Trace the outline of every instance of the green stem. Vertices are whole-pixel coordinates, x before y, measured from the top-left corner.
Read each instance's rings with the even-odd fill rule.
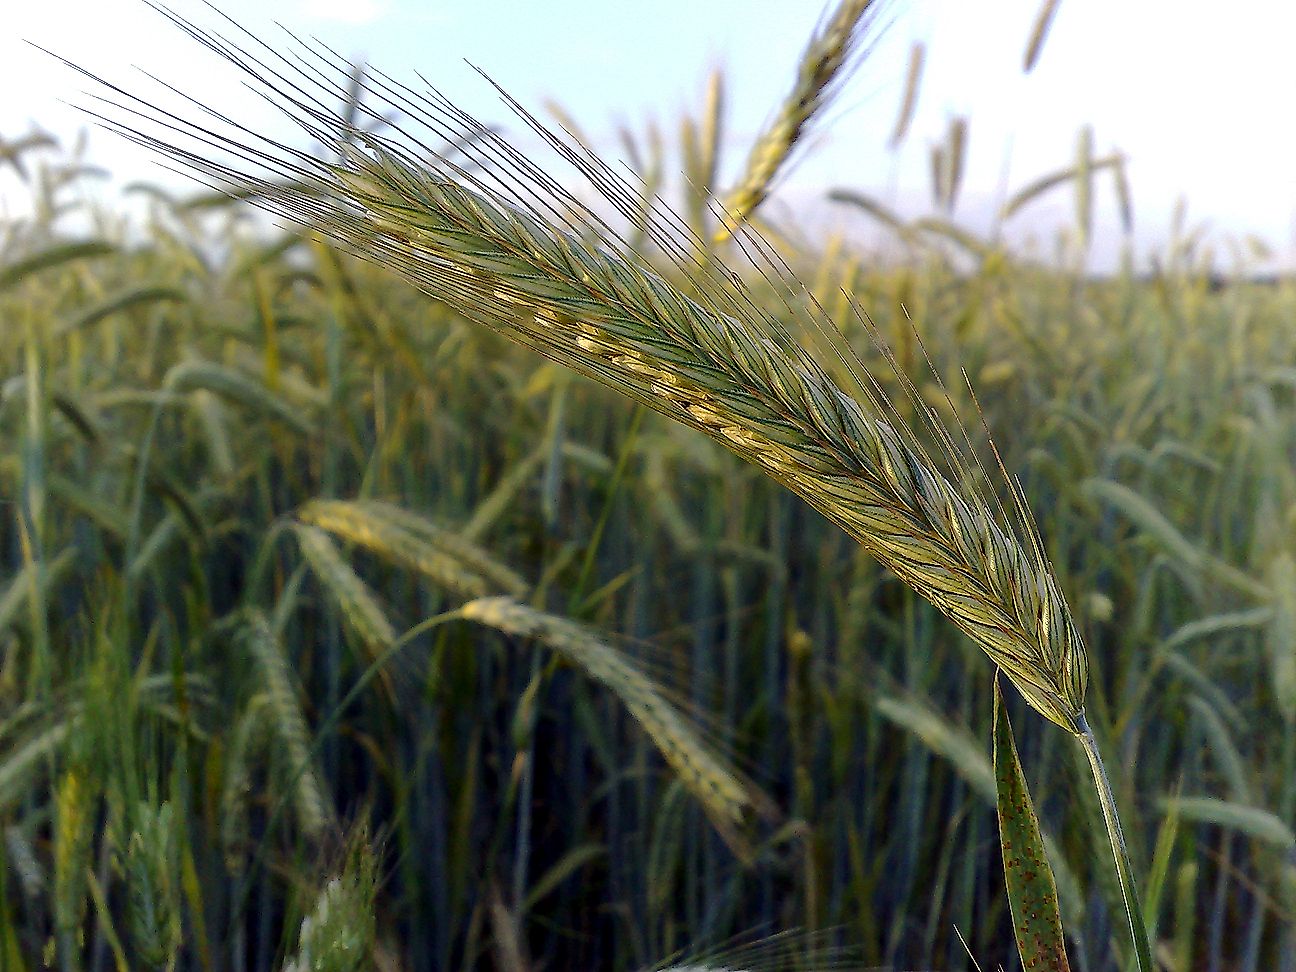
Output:
[[[1135,953],[1138,972],[1154,972],[1149,940],[1136,890],[1128,853],[1110,783],[1094,736],[1082,712],[1078,718],[1079,738],[1091,767],[1111,846]]]

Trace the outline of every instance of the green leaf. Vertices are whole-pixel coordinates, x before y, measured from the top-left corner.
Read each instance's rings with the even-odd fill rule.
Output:
[[[1173,796],[1159,800],[1159,805],[1168,813],[1177,813],[1182,819],[1197,823],[1213,824],[1238,831],[1253,839],[1288,852],[1296,851],[1296,835],[1281,818],[1265,809],[1210,797]]]
[[[1054,876],[1046,855],[1038,820],[1020,764],[1011,728],[996,675],[993,739],[995,780],[997,791],[997,805],[1005,878],[1015,935],[1024,969],[1069,972]]]
[[[66,263],[107,255],[117,251],[117,247],[105,241],[97,240],[90,240],[81,242],[57,244],[16,262],[0,268],[0,292],[19,283],[25,278],[39,271]]]

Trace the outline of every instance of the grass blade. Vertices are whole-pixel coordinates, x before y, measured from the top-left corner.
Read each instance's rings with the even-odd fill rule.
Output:
[[[1055,880],[1045,850],[1038,820],[1021,767],[997,676],[994,697],[994,764],[998,814],[1005,879],[1018,949],[1024,968],[1069,972]]]

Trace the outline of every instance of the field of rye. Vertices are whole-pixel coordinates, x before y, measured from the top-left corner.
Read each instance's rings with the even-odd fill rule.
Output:
[[[1045,196],[1075,200],[1056,266],[1041,266],[952,224],[968,122],[932,151],[933,216],[908,222],[848,185],[832,195],[893,233],[900,260],[762,219],[769,188],[868,48],[869,2],[846,0],[827,12],[735,184],[716,186],[725,95],[718,75],[673,139],[624,134],[632,180],[587,152],[571,120],[549,129],[520,106],[503,127],[551,144],[545,159],[524,154],[451,103],[308,45],[285,61],[213,13],[202,28],[166,11],[199,53],[236,62],[285,109],[284,131],[254,133],[182,101],[164,110],[144,92],[89,105],[106,124],[215,186],[183,197],[137,182],[130,219],[83,201],[94,162],[38,133],[0,140],[0,164],[30,187],[32,215],[0,221],[0,962],[3,972],[589,970],[1041,969],[1296,972],[1296,283],[1218,277],[1202,239],[1181,233],[1145,275],[1083,273],[1096,193],[1129,202],[1121,156],[1098,156],[1084,131],[1069,164],[1010,195],[1005,220]],[[917,48],[895,135],[904,138],[923,63]],[[1046,40],[1051,0],[1026,45],[1028,70]],[[249,199],[279,218],[249,220]]]

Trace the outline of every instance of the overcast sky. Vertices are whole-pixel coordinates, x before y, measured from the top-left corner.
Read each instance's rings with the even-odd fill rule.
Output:
[[[1280,266],[1296,269],[1296,129],[1288,113],[1296,92],[1296,5],[1236,0],[1228,8],[1193,0],[1063,0],[1036,70],[1024,76],[1021,59],[1040,0],[891,0],[881,8],[886,29],[818,132],[817,142],[782,188],[782,207],[865,230],[868,220],[820,201],[834,186],[863,190],[913,216],[930,212],[929,151],[956,114],[969,118],[968,163],[957,218],[981,230],[1006,192],[1071,162],[1080,126],[1092,124],[1096,152],[1119,149],[1128,154],[1141,253],[1164,241],[1177,199],[1186,199],[1189,225],[1208,223],[1223,253],[1228,239],[1256,233],[1275,249]],[[275,21],[407,79],[416,69],[483,120],[509,122],[508,112],[464,61],[478,64],[525,104],[556,100],[576,118],[605,155],[618,156],[617,126],[640,128],[653,117],[671,133],[681,113],[697,109],[708,73],[717,64],[727,71],[729,114],[724,171],[736,175],[752,138],[790,86],[797,58],[822,11],[820,3],[770,0],[510,0],[220,0],[219,7],[264,37],[278,36]],[[8,3],[0,18],[0,136],[16,137],[35,124],[69,141],[84,122],[62,99],[77,101],[85,83],[22,40],[43,44],[115,81],[138,85],[137,65],[273,131],[282,122],[238,87],[236,79],[139,0],[41,0]],[[904,146],[893,152],[886,146],[902,93],[910,45],[918,39],[928,46],[918,112]],[[121,179],[173,180],[139,151],[103,133],[93,133],[90,156]],[[1055,221],[1071,220],[1071,196],[1061,191],[1008,224],[1013,237],[1037,236],[1042,253],[1051,251]],[[1120,235],[1110,179],[1098,179],[1096,216],[1099,262],[1116,251]],[[207,25],[219,22],[198,0],[174,0],[177,10]],[[21,206],[11,175],[0,182],[10,212]]]

